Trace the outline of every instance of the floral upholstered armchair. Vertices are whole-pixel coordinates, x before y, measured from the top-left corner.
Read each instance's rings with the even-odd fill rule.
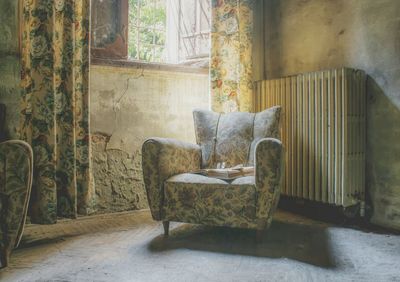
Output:
[[[142,161],[144,180],[151,212],[154,220],[163,221],[165,234],[168,236],[169,222],[174,221],[190,223],[256,229],[260,231],[269,226],[279,199],[283,170],[284,157],[282,144],[279,139],[279,124],[281,108],[277,106],[258,113],[248,113],[240,112],[221,114],[209,111],[197,110],[193,112],[197,144],[190,144],[166,138],[151,138],[145,141],[142,148]],[[202,168],[215,168],[218,163],[225,163],[228,168],[240,164],[255,166],[255,175],[237,178],[232,181],[226,181],[197,174],[191,173]]]
[[[26,218],[32,183],[33,168],[33,154],[30,145],[23,141],[17,140],[12,140],[4,141],[6,137],[5,130],[5,106],[0,103],[0,268],[7,267],[9,258],[12,249],[17,247],[21,239]]]

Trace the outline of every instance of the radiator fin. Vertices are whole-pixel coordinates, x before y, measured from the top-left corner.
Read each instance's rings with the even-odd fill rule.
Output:
[[[366,91],[365,87],[366,77],[363,71],[346,68],[308,73],[277,79],[258,81],[255,86],[255,111],[260,111],[276,105],[281,105],[283,109],[281,138],[285,148],[285,174],[282,194],[293,197],[311,200],[345,207],[354,205],[365,199],[365,183]]]

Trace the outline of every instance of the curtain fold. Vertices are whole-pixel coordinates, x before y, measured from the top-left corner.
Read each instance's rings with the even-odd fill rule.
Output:
[[[253,24],[254,0],[212,0],[211,41],[211,63],[210,68],[211,90],[211,109],[218,112],[253,111],[253,65],[252,61],[253,55]]]
[[[89,120],[88,122],[89,102],[88,82],[89,78],[89,34],[90,0],[25,0],[23,6],[22,51],[22,80],[21,121],[20,132],[21,138],[31,144],[34,154],[34,177],[30,207],[31,221],[39,223],[55,223],[58,216],[75,218],[78,212],[84,214],[90,213],[94,205],[94,197],[90,165]]]

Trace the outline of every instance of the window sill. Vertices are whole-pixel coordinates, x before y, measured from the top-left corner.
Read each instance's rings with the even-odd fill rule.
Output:
[[[124,68],[148,69],[153,70],[163,71],[180,72],[188,73],[209,74],[209,68],[199,67],[180,65],[169,64],[157,63],[151,63],[131,60],[117,59],[109,59],[95,58],[91,58],[91,64],[93,65],[112,66]]]

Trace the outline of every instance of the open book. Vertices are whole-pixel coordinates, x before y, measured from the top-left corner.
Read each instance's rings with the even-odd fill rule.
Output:
[[[201,169],[197,171],[194,171],[193,173],[224,180],[232,180],[240,177],[247,176],[252,176],[256,173],[253,166],[245,167],[243,165],[239,165],[234,167],[228,168],[205,169]]]

